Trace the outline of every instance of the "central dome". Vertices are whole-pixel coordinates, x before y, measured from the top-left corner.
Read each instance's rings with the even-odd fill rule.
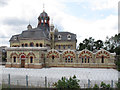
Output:
[[[48,17],[48,15],[44,10],[40,15],[40,17]]]
[[[47,13],[43,10],[43,11],[38,18],[38,26],[36,26],[42,29],[47,29],[49,32],[49,21],[50,19]]]

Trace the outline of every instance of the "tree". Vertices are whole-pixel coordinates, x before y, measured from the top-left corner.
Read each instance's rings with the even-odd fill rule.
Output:
[[[79,50],[81,50],[85,49],[85,45],[82,43],[80,43],[79,46]]]
[[[87,37],[84,41],[83,39],[83,42],[79,44],[79,50],[87,49],[91,51],[95,50],[96,49],[100,50],[98,49],[103,48],[104,44],[103,46],[103,41],[102,40],[98,40],[96,41],[91,37],[90,36],[87,40]]]
[[[120,88],[120,77],[117,84],[116,82],[116,85],[119,90]]]
[[[105,45],[105,49],[111,52],[111,53],[116,52],[116,53],[120,52],[116,50],[120,49],[120,34],[117,35],[116,33],[116,35],[111,37],[111,38],[106,37]]]
[[[88,40],[86,37],[86,39],[82,41],[83,42],[79,44],[79,50],[87,49],[91,51],[93,51],[94,43],[94,39],[91,37],[90,36]]]
[[[77,83],[81,81],[77,79],[76,78],[75,74],[72,78],[71,76],[68,80],[66,77],[62,77],[60,81],[59,79],[57,83],[55,83],[55,87],[60,89],[64,89],[62,88],[66,89],[65,88],[69,89],[67,88],[71,89],[69,88],[75,89],[80,88],[79,83]]]
[[[116,53],[116,55],[120,55],[120,45],[118,48],[117,46],[114,50]]]

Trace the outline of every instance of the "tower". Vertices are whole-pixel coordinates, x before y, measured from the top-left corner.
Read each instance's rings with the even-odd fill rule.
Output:
[[[48,30],[49,32],[49,21],[50,19],[47,13],[43,10],[43,11],[38,18],[38,26],[37,27],[41,29]]]
[[[51,49],[54,49],[54,25],[52,23],[50,26],[50,35],[51,45]]]

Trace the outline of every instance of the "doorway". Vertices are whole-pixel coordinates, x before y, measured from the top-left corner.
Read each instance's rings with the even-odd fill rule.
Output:
[[[25,60],[21,60],[21,68],[24,68],[25,66]]]
[[[25,55],[22,55],[21,58],[21,68],[24,68],[25,66]]]

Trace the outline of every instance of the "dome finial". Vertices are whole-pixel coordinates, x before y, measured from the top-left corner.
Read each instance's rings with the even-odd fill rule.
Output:
[[[30,24],[30,19],[29,21],[29,25],[28,23],[27,29],[30,30],[32,29],[32,26]]]
[[[53,17],[51,20],[51,24],[53,24]]]
[[[45,4],[43,2],[43,11],[45,11]]]

